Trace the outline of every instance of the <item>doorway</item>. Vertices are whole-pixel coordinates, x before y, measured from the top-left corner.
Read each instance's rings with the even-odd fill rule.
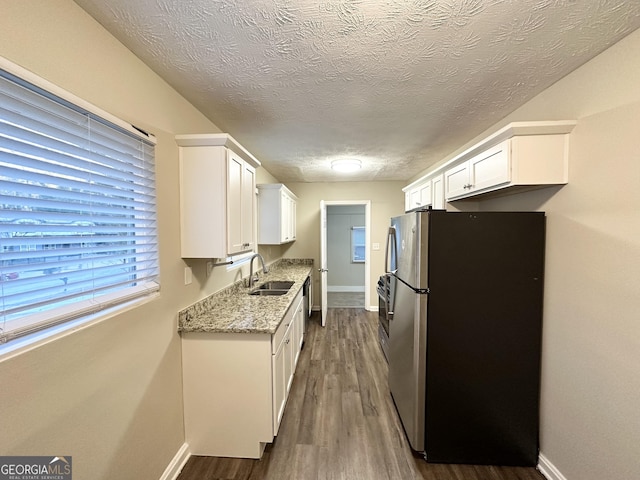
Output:
[[[321,201],[321,269],[322,324],[325,325],[327,308],[365,308],[369,303],[369,270],[370,216],[370,201]]]
[[[328,205],[327,210],[327,284],[328,308],[364,308],[365,278],[365,205]]]

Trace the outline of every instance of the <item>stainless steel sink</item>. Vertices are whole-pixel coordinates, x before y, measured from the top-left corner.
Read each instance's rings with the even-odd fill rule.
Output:
[[[258,289],[250,292],[249,295],[262,296],[277,296],[286,294],[289,290],[274,290],[276,289],[262,290]]]
[[[295,282],[291,281],[269,281],[262,284],[257,288],[261,290],[289,290]]]
[[[269,281],[260,285],[251,291],[248,295],[271,296],[275,296],[282,295],[286,294],[295,282],[291,281]]]

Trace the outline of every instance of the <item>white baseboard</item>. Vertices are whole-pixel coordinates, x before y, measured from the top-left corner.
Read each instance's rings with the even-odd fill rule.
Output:
[[[162,475],[159,480],[176,480],[187,461],[191,455],[188,444],[184,443],[178,451],[167,467]]]
[[[355,292],[359,293],[365,291],[365,287],[363,286],[339,286],[333,285],[331,286],[327,286],[327,292]]]
[[[537,469],[544,475],[547,480],[567,480],[557,468],[556,468],[541,452],[538,459],[538,464]]]

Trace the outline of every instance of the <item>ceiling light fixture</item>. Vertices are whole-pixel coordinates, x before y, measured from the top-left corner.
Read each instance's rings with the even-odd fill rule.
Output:
[[[360,160],[354,159],[341,159],[337,160],[332,160],[331,165],[332,170],[335,170],[341,172],[352,172],[356,171],[360,169],[362,165]]]

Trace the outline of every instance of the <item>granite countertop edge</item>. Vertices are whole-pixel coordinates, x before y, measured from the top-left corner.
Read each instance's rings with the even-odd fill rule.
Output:
[[[178,312],[178,332],[240,333],[261,333],[274,334],[283,319],[313,268],[313,259],[280,259],[269,266],[269,271],[266,275],[260,269],[258,284],[275,280],[294,280],[294,284],[286,294],[279,296],[252,296],[248,294],[251,289],[245,286],[245,279],[240,280],[218,292],[211,295]]]

